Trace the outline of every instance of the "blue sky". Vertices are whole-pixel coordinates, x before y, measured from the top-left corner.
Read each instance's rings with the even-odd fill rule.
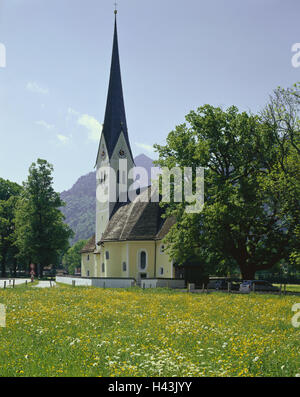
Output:
[[[130,140],[134,155],[144,153],[153,157],[151,148],[154,143],[163,144],[168,133],[178,124],[182,123],[187,112],[206,103],[225,107],[235,104],[242,110],[257,111],[263,107],[273,89],[280,85],[286,87],[300,80],[300,68],[293,68],[291,46],[300,41],[300,0],[184,0],[118,0],[118,29],[123,85]],[[5,44],[7,55],[7,68],[0,68],[0,176],[20,183],[26,178],[30,164],[39,157],[46,159],[55,166],[55,190],[60,191],[70,188],[78,177],[93,170],[101,126],[104,118],[113,36],[113,0],[0,0],[0,43]]]

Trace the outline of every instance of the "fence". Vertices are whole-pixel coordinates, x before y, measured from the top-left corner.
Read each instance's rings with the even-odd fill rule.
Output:
[[[135,278],[94,278],[80,277],[56,276],[56,282],[76,286],[91,286],[103,288],[129,288],[135,285]]]

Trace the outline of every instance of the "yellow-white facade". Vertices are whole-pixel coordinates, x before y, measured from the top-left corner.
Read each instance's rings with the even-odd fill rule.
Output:
[[[142,278],[174,278],[174,271],[173,264],[164,250],[164,245],[162,241],[123,241],[121,242],[105,242],[101,247],[100,252],[82,252],[82,259],[81,276],[86,277],[117,278],[134,278],[139,283]]]

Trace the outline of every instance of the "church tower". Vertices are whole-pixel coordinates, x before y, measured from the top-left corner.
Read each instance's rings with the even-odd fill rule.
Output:
[[[115,10],[115,19],[113,45],[109,85],[103,129],[100,141],[96,163],[97,175],[96,219],[96,245],[100,240],[112,215],[120,195],[120,187],[119,183],[127,184],[127,190],[123,192],[120,201],[127,201],[127,192],[133,180],[128,180],[128,171],[134,167],[134,162],[130,145],[128,134],[124,102],[122,85],[117,32],[117,10]],[[99,200],[101,194],[102,188],[109,192],[116,191],[116,197],[109,196],[107,200]],[[122,166],[121,171],[120,169],[120,159]],[[114,173],[110,172],[109,169],[113,169]],[[127,166],[127,171],[123,168]]]

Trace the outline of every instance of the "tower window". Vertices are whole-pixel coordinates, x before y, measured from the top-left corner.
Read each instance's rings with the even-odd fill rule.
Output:
[[[105,265],[106,264],[102,263],[102,273],[106,272],[105,271]]]
[[[123,262],[122,266],[123,270],[123,272],[126,272],[127,270],[127,266],[126,262]]]
[[[160,253],[163,253],[165,248],[164,244],[163,246],[162,244],[160,247]]]
[[[91,276],[90,275],[90,271],[88,270],[87,270],[87,277]]]
[[[164,273],[164,269],[162,266],[160,269],[160,275],[163,275]]]
[[[87,261],[91,260],[90,259],[90,256],[88,254],[87,256]]]
[[[106,251],[106,260],[109,260],[109,251]]]

